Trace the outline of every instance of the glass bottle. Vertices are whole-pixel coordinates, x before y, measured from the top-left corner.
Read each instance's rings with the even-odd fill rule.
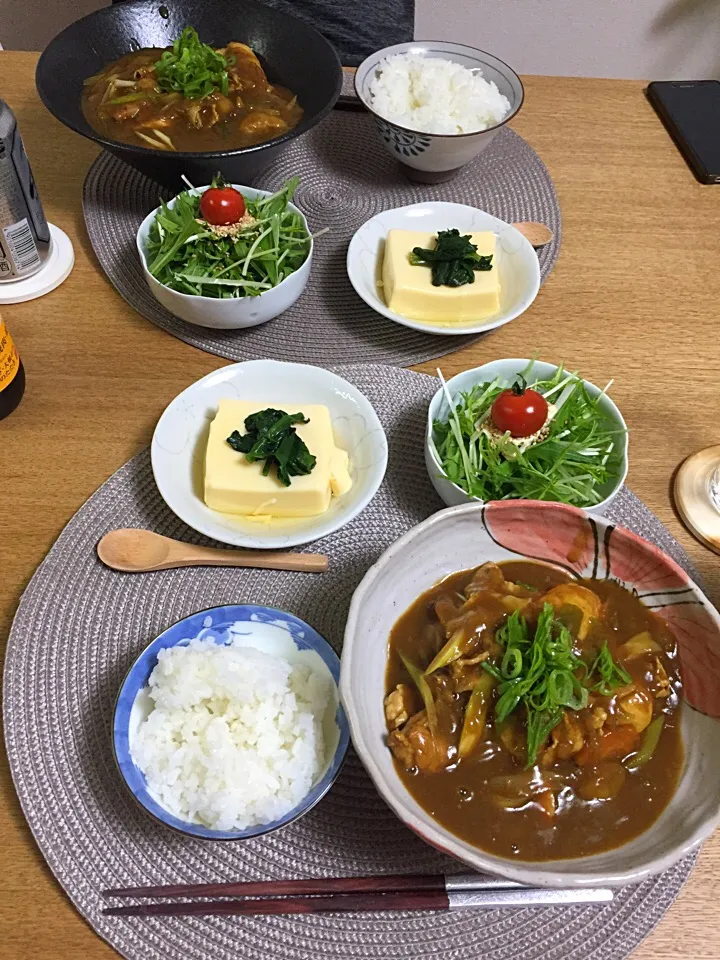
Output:
[[[25,372],[12,339],[6,328],[4,321],[0,317],[0,420],[10,415],[18,405],[23,397],[25,386]]]

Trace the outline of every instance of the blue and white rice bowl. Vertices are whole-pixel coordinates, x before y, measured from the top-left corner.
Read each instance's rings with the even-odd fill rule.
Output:
[[[126,785],[137,802],[156,820],[177,831],[196,838],[218,840],[241,840],[264,835],[289,824],[310,810],[328,791],[339,774],[349,743],[348,725],[338,694],[340,663],[331,646],[312,627],[293,615],[277,609],[247,604],[221,606],[198,612],[173,624],[148,645],[131,667],[118,694],[113,721],[113,745],[116,762]],[[135,761],[132,748],[140,726],[155,706],[148,692],[149,678],[156,666],[160,652],[169,648],[189,645],[193,639],[212,640],[216,644],[249,647],[296,664],[303,664],[320,678],[330,690],[329,701],[321,721],[324,743],[324,760],[310,790],[297,805],[276,820],[251,826],[241,830],[221,830],[179,818],[168,810],[148,786],[146,777]]]
[[[368,56],[357,69],[355,76],[355,88],[358,98],[373,116],[378,134],[387,152],[401,163],[408,177],[419,182],[437,183],[450,179],[463,167],[486,149],[500,130],[517,115],[524,101],[524,90],[521,80],[511,67],[492,54],[464,44],[446,41],[412,41],[384,48]],[[374,107],[371,91],[373,80],[382,69],[383,61],[400,54],[417,54],[430,59],[436,58],[450,61],[471,70],[480,70],[483,78],[495,84],[499,91],[508,101],[509,109],[503,119],[492,126],[472,132],[457,134],[440,134],[413,128],[378,114]]]

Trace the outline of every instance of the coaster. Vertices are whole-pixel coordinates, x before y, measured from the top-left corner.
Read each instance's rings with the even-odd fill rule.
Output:
[[[720,554],[720,478],[715,476],[720,470],[720,445],[716,445],[700,451],[687,459],[680,467],[675,478],[673,493],[676,506],[682,520],[691,533],[705,545],[715,552]]]
[[[0,284],[0,304],[9,304],[25,302],[38,298],[57,288],[69,275],[74,265],[74,250],[69,237],[59,228],[53,224],[49,224],[51,243],[48,259],[41,270],[29,277]]]

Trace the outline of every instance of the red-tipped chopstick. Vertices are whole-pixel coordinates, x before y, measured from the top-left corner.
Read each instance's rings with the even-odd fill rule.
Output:
[[[219,896],[227,898],[263,897],[268,899],[226,899],[218,901],[136,904],[105,908],[104,915],[123,916],[300,914],[305,913],[416,910],[447,910],[470,906],[483,907],[527,906],[566,903],[600,902],[612,899],[612,891],[600,889],[579,890],[530,888],[511,881],[471,873],[447,876],[441,874],[307,879],[123,888],[105,891],[105,896],[130,897],[204,897]]]
[[[484,889],[473,891],[404,891],[385,893],[367,893],[285,898],[281,899],[262,899],[143,904],[136,904],[103,909],[103,914],[111,916],[134,917],[162,916],[259,915],[305,914],[325,912],[374,912],[439,910],[444,911],[467,907],[497,908],[604,902],[613,899],[612,891],[600,889],[553,889],[516,887],[512,889]]]
[[[220,915],[296,914],[337,911],[344,912],[383,910],[392,911],[412,909],[445,910],[449,908],[449,896],[442,891],[409,892],[381,894],[371,893],[340,895],[239,900],[148,903],[128,905],[103,909],[103,914],[113,916],[197,916]]]
[[[503,889],[521,886],[515,882],[474,873],[445,876],[441,874],[327,878],[209,883],[119,888],[104,891],[105,897],[150,898],[183,897],[228,897],[317,895],[363,893],[383,893],[407,891],[444,891],[467,889]]]

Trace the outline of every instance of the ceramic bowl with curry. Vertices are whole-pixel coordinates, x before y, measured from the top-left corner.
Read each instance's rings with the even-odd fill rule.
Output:
[[[720,741],[720,617],[687,573],[660,549],[627,530],[563,504],[509,501],[459,506],[439,512],[397,541],[366,574],[352,600],[342,655],[341,695],[349,717],[353,744],[383,797],[403,822],[431,844],[477,869],[534,886],[605,886],[636,882],[666,869],[698,846],[720,822],[720,774],[716,762]]]

